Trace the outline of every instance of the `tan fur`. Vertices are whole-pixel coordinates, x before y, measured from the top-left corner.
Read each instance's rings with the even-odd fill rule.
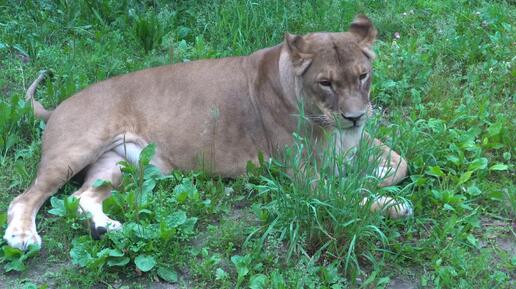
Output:
[[[97,212],[101,221],[108,217],[97,211],[110,191],[94,190],[90,183],[100,176],[117,184],[119,169],[114,160],[121,158],[131,160],[137,159],[140,149],[151,142],[157,145],[157,152],[152,162],[166,174],[172,169],[204,169],[214,174],[226,177],[235,177],[245,173],[247,160],[256,161],[259,151],[269,157],[291,143],[299,115],[298,106],[302,102],[317,139],[326,130],[334,130],[338,119],[343,123],[342,135],[349,138],[344,142],[343,151],[358,144],[369,104],[369,88],[371,81],[372,45],[377,31],[364,15],[351,24],[350,32],[336,33],[314,33],[303,36],[286,34],[284,42],[277,46],[260,50],[248,56],[198,61],[148,69],[112,78],[90,86],[64,101],[52,112],[46,111],[37,101],[33,101],[36,114],[48,121],[43,137],[42,155],[35,181],[27,190],[12,201],[8,214],[8,227],[4,236],[10,245],[24,249],[30,244],[42,242],[35,228],[35,216],[43,202],[73,176],[85,168],[88,177],[85,184],[76,194],[87,207],[82,210]],[[390,167],[402,167],[383,184],[390,185],[400,181],[406,175],[406,163],[396,152],[391,152]],[[26,93],[32,101],[36,83]],[[387,154],[390,149],[375,141]]]
[[[45,122],[49,119],[52,112],[53,111],[46,110],[41,103],[34,99],[34,95],[37,87],[41,81],[43,81],[49,72],[45,70],[43,70],[38,77],[31,85],[27,90],[25,99],[28,101],[31,101],[34,113],[35,116],[40,119],[44,120]]]

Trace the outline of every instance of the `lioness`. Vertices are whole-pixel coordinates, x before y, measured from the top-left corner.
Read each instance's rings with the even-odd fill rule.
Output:
[[[366,16],[358,16],[351,25],[348,32],[336,33],[313,33],[302,36],[286,34],[283,42],[276,46],[260,50],[248,56],[197,61],[148,69],[112,78],[90,86],[64,101],[53,112],[47,111],[31,97],[39,78],[28,91],[37,116],[49,120],[43,135],[42,155],[36,178],[30,187],[11,202],[8,211],[8,226],[3,238],[13,247],[25,249],[32,244],[41,244],[41,239],[36,230],[35,217],[42,204],[66,182],[81,170],[86,172],[83,186],[73,194],[79,198],[81,210],[91,213],[94,230],[103,231],[121,228],[121,224],[109,218],[102,210],[102,203],[110,194],[112,188],[91,186],[98,179],[109,180],[114,187],[120,184],[121,173],[118,163],[123,160],[137,163],[141,149],[153,142],[157,148],[152,163],[165,173],[173,169],[192,170],[198,168],[200,155],[210,161],[210,172],[225,177],[234,177],[244,174],[248,160],[256,162],[259,151],[270,157],[276,151],[293,142],[292,135],[296,128],[299,102],[302,102],[316,136],[335,127],[337,117],[346,127],[334,132],[343,135],[340,150],[344,152],[357,145],[360,140],[370,103],[369,92],[372,76],[372,62],[374,55],[371,48],[376,36],[376,30]],[[396,167],[394,174],[385,179],[384,185],[396,184],[407,174],[407,164],[401,157],[375,139],[371,144],[380,146],[384,151],[381,171]],[[395,217],[412,213],[407,205],[398,205],[391,215]],[[373,209],[382,208],[390,199],[382,198],[373,203]]]

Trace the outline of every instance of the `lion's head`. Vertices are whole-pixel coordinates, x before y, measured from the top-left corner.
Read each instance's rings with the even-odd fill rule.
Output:
[[[360,127],[364,124],[369,104],[369,94],[372,75],[372,61],[374,57],[372,47],[377,32],[370,20],[364,16],[358,16],[352,23],[348,32],[338,33],[313,33],[301,36],[285,34],[285,47],[289,54],[296,80],[296,87],[304,102],[305,115],[319,125],[333,127],[339,124],[344,128]]]

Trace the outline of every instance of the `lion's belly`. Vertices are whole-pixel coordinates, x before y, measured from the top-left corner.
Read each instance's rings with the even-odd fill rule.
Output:
[[[147,145],[152,143],[156,145],[156,152],[150,163],[158,167],[165,175],[174,169],[185,170],[202,170],[208,173],[225,177],[236,177],[245,173],[248,161],[257,162],[258,151],[264,151],[259,148],[259,144],[255,142],[247,136],[241,136],[239,137],[228,135],[224,137],[204,131],[197,133],[192,132],[186,135],[177,130],[177,134],[172,133],[165,135],[153,135],[151,132],[144,136],[129,132],[121,133],[114,137],[104,149],[105,152],[113,151],[132,164],[137,165],[142,151]]]
[[[219,137],[216,135],[203,135],[202,132],[194,137],[183,137],[172,138],[167,142],[157,142],[157,147],[156,162],[160,162],[164,164],[165,169],[196,170],[202,170],[208,173],[225,177],[235,177],[246,173],[246,165],[248,161],[256,162],[260,146],[253,142],[246,136],[239,138],[235,136]]]

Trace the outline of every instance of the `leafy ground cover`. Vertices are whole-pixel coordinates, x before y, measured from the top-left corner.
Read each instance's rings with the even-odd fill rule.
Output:
[[[37,168],[44,124],[32,116],[29,104],[22,100],[26,89],[41,69],[52,69],[54,77],[43,85],[36,96],[48,107],[53,107],[83,87],[109,77],[152,66],[208,58],[241,55],[281,42],[285,31],[301,34],[313,31],[343,31],[356,13],[366,13],[375,23],[379,31],[372,96],[379,115],[367,128],[408,158],[411,176],[399,186],[381,190],[359,177],[361,170],[370,171],[366,161],[357,162],[346,180],[330,179],[311,193],[310,169],[293,176],[284,175],[280,167],[299,162],[299,151],[307,145],[301,137],[288,153],[290,162],[263,162],[259,168],[250,166],[248,175],[232,181],[208,176],[201,172],[175,172],[163,177],[148,162],[154,148],[148,147],[138,166],[124,165],[124,183],[104,205],[108,213],[125,224],[121,231],[109,233],[97,242],[90,237],[87,217],[77,214],[77,201],[67,196],[77,187],[69,183],[42,208],[37,220],[45,247],[23,253],[1,243],[0,258],[2,269],[0,287],[10,288],[192,288],[387,288],[405,283],[415,288],[514,288],[516,261],[514,158],[516,152],[514,38],[515,6],[509,1],[235,1],[63,1],[0,1],[0,213],[0,225],[4,231],[7,204],[30,184]],[[387,220],[360,207],[358,191],[364,189],[372,193],[398,196],[414,204],[414,217],[402,220]],[[363,160],[368,158],[368,150],[361,149]]]

